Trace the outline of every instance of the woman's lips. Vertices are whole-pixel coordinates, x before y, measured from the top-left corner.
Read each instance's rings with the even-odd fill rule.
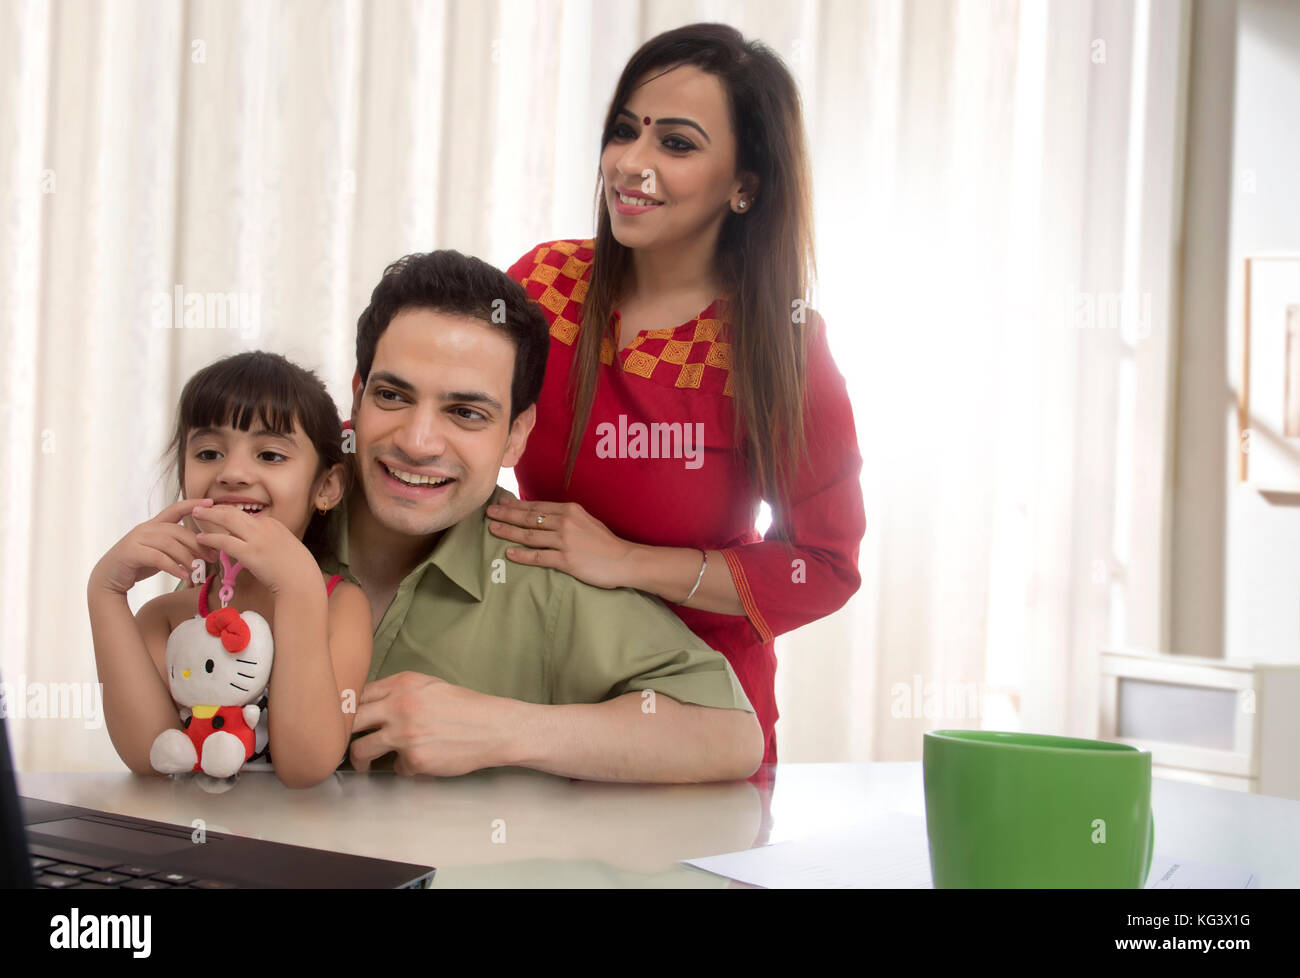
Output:
[[[622,215],[633,216],[647,213],[663,206],[662,203],[646,205],[641,205],[625,204],[620,198],[618,191],[614,191],[612,203],[616,212]]]

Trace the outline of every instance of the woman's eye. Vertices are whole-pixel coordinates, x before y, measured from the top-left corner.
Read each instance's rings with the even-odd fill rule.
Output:
[[[664,140],[664,145],[671,150],[680,152],[695,149],[694,145],[678,136],[670,136]]]
[[[635,134],[629,125],[625,123],[616,124],[612,132],[612,137],[620,139],[633,138]]]

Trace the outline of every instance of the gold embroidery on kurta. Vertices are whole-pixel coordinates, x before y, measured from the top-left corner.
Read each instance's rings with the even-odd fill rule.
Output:
[[[683,365],[677,379],[675,386],[682,388],[699,388],[702,380],[704,365],[700,363],[688,364]]]
[[[659,359],[636,349],[628,353],[623,363],[624,371],[649,379]]]
[[[559,269],[553,265],[545,264],[539,264],[534,269],[530,276],[530,280],[537,281],[547,285],[551,285],[559,273]]]
[[[721,323],[716,319],[699,319],[697,321],[693,339],[697,342],[704,341],[715,341],[718,336]]]
[[[570,299],[552,286],[547,286],[537,301],[544,308],[557,315],[562,314]]]
[[[691,342],[681,341],[668,341],[660,354],[660,359],[668,363],[681,365],[686,363],[692,347]]]
[[[683,327],[644,331],[626,346],[622,370],[649,380],[661,361],[679,368],[675,382],[676,388],[701,389],[705,366],[723,370],[726,377],[722,394],[734,398],[730,343],[717,341],[724,323],[718,318],[696,318],[691,339],[676,339]],[[577,307],[576,316],[581,320],[581,309],[589,290],[589,280],[586,276],[591,262],[575,258],[578,249],[594,249],[594,238],[579,243],[560,241],[540,246],[534,256],[535,266],[523,283],[536,281],[546,286],[536,301],[554,315],[549,330],[551,336],[568,345],[574,345],[580,332],[580,324],[565,316],[571,302]],[[617,353],[612,337],[607,335],[601,342],[600,361],[608,366],[614,363]],[[694,343],[707,343],[703,362],[689,362]],[[647,340],[667,340],[658,354],[647,353],[641,348]],[[566,258],[560,267],[544,261],[552,250]],[[561,277],[573,283],[568,297],[555,284]],[[720,299],[717,308],[721,312],[725,307],[725,299]]]
[[[567,345],[572,345],[576,340],[579,330],[578,325],[558,315],[550,327],[550,334]]]

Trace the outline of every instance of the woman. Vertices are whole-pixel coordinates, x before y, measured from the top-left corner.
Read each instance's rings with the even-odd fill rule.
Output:
[[[766,738],[765,763],[775,763],[774,637],[840,608],[860,585],[856,553],[865,528],[856,433],[844,382],[831,359],[822,319],[807,306],[813,259],[809,178],[798,93],[794,81],[775,54],[724,25],[696,23],[648,40],[624,68],[605,119],[596,200],[596,239],[547,242],[529,251],[509,271],[548,316],[552,341],[537,421],[516,472],[521,500],[487,510],[495,534],[517,544],[508,555],[518,562],[557,567],[594,586],[636,588],[662,597],[694,632],[727,657],[755,708]],[[774,519],[765,540],[754,529],[761,499],[769,500]]]

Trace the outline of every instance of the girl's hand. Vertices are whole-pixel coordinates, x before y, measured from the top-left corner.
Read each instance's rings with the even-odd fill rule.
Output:
[[[579,504],[513,500],[505,500],[487,508],[487,515],[498,522],[490,522],[489,529],[496,536],[534,549],[509,548],[506,556],[518,563],[557,568],[590,585],[609,589],[625,586],[630,579],[629,562],[637,550],[637,545],[618,537]]]
[[[197,542],[218,551],[225,551],[233,561],[238,561],[273,594],[278,594],[309,581],[320,582],[320,573],[315,561],[303,543],[282,523],[271,517],[256,517],[230,505],[204,505],[193,508],[193,516],[218,529],[197,533]]]
[[[211,503],[210,499],[187,499],[172,504],[156,516],[132,529],[99,560],[90,577],[89,586],[125,595],[137,583],[162,571],[189,583],[194,560],[216,560],[218,555],[198,540],[194,532],[179,522],[198,505]]]

